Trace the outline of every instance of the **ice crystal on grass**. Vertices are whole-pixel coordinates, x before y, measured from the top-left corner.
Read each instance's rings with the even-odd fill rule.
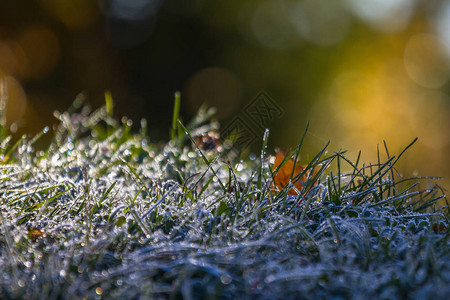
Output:
[[[429,298],[444,299],[450,292],[448,209],[435,207],[435,202],[445,198],[439,186],[423,191],[406,179],[396,179],[393,167],[397,158],[391,157],[374,167],[368,168],[349,161],[340,153],[326,157],[321,153],[310,168],[338,161],[338,174],[323,172],[315,185],[304,184],[298,195],[288,195],[289,185],[280,191],[274,187],[272,170],[265,150],[260,161],[254,158],[227,162],[225,152],[204,152],[195,145],[195,135],[216,128],[207,122],[205,110],[201,112],[194,123],[176,131],[175,122],[172,140],[163,146],[149,142],[144,133],[132,134],[130,120],[114,121],[102,108],[93,112],[83,108],[78,114],[56,114],[61,121],[48,148],[37,152],[34,148],[35,139],[24,137],[15,144],[3,135],[0,152],[0,298],[127,298],[245,299],[334,298],[377,299]],[[350,172],[345,174],[340,170],[346,162]],[[267,132],[262,144],[267,145]]]

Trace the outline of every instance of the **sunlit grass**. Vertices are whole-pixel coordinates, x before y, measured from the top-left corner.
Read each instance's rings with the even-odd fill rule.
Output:
[[[395,167],[404,152],[393,155],[385,148],[387,158],[368,164],[347,159],[343,151],[326,156],[327,144],[310,162],[303,172],[292,176],[292,183],[281,190],[274,189],[273,180],[279,168],[273,170],[267,145],[270,137],[267,130],[261,141],[261,151],[256,159],[245,158],[228,161],[230,148],[204,149],[196,138],[202,133],[214,130],[215,124],[210,122],[211,111],[203,108],[190,124],[177,123],[179,97],[175,108],[170,141],[166,144],[150,143],[146,133],[146,122],[142,120],[140,133],[131,133],[132,122],[125,118],[118,122],[112,118],[112,101],[107,93],[107,106],[91,112],[88,108],[70,108],[71,113],[55,114],[61,121],[53,133],[45,129],[42,134],[54,134],[51,144],[43,150],[36,150],[34,144],[39,137],[23,137],[16,143],[11,142],[4,130],[1,137],[0,192],[1,197],[0,224],[0,298],[149,298],[224,299],[261,298],[265,299],[322,298],[398,299],[407,297],[443,299],[450,291],[448,206],[436,206],[437,201],[448,201],[439,186],[424,190],[416,183],[424,178],[400,178]],[[303,174],[310,174],[296,196],[287,193]],[[298,146],[286,159],[299,157],[306,135],[306,130]],[[332,173],[327,167],[336,163],[338,173]]]

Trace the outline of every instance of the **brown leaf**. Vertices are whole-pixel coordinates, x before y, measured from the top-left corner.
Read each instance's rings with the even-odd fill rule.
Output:
[[[447,226],[445,226],[445,225],[441,223],[439,224],[436,223],[432,225],[433,231],[436,233],[442,233],[446,231],[447,230]]]
[[[28,228],[28,237],[32,240],[30,241],[35,242],[40,238],[42,238],[45,234],[44,232],[36,228]]]
[[[196,139],[196,143],[199,148],[203,150],[213,150],[217,149],[220,145],[220,134],[214,131],[210,131],[205,133],[204,133],[197,137]]]
[[[279,190],[283,189],[287,185],[288,185],[292,174],[292,179],[296,178],[307,166],[303,165],[296,164],[293,159],[289,159],[277,172],[274,177],[274,182]],[[275,171],[281,164],[285,158],[285,154],[281,150],[277,150],[274,163],[271,171]],[[308,171],[294,182],[293,181],[295,188],[300,192],[302,188],[309,175],[310,171]],[[321,167],[321,164],[314,167],[313,177],[317,174]],[[288,192],[289,195],[297,195],[296,189],[292,188]]]

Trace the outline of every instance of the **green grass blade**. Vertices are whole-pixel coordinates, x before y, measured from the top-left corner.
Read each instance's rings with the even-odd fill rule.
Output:
[[[177,130],[178,125],[177,125],[179,117],[181,100],[181,95],[179,91],[175,92],[175,97],[173,113],[172,119],[171,138],[172,141],[175,141]]]

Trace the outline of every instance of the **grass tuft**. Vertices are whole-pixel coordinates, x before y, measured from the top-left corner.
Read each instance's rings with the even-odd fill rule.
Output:
[[[293,183],[278,191],[272,182],[279,168],[272,170],[268,148],[269,131],[263,135],[260,158],[229,161],[228,148],[217,145],[215,149],[203,149],[197,138],[205,132],[217,130],[217,124],[210,121],[213,111],[205,108],[186,126],[179,120],[180,95],[176,95],[170,141],[165,145],[149,143],[145,121],[141,121],[142,129],[136,134],[131,131],[132,122],[124,118],[119,122],[112,118],[112,96],[105,92],[106,106],[94,111],[82,106],[82,95],[68,112],[55,114],[60,122],[47,149],[35,150],[35,142],[40,136],[29,138],[24,136],[14,144],[2,125],[0,147],[0,299],[33,298],[112,298],[135,299],[139,298],[234,299],[350,298],[361,299],[445,299],[450,293],[449,217],[448,202],[443,189],[438,185],[427,186],[428,177],[401,178],[395,167],[402,154],[411,147],[415,140],[396,156],[390,154],[385,144],[386,160],[379,154],[376,164],[363,164],[359,157],[352,163],[341,150],[327,157],[326,146],[314,157],[301,174],[291,174],[291,183],[309,174],[298,195],[288,195]],[[306,130],[297,148],[285,158],[297,161],[306,135]]]

